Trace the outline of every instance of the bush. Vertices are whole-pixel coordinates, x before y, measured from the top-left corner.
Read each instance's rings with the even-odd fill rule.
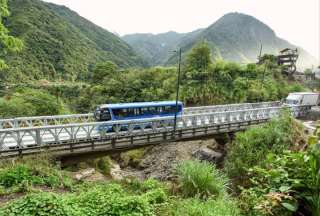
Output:
[[[166,197],[165,193],[161,189],[149,191],[150,192],[140,195],[132,195],[125,192],[122,187],[118,184],[100,184],[102,185],[97,185],[83,192],[78,196],[75,196],[67,202],[72,203],[77,203],[81,212],[81,215],[112,215],[116,216],[137,215],[153,215],[154,209],[153,204],[161,203],[165,201]]]
[[[19,98],[14,98],[10,99],[6,98],[0,98],[0,117],[2,118],[6,118],[18,116],[33,116],[35,115],[35,111],[32,104],[28,103],[26,103],[23,99]]]
[[[130,165],[134,166],[138,166],[142,159],[147,149],[148,148],[142,148],[140,149],[136,149],[125,152],[120,154],[121,159],[123,162],[123,166],[125,166],[125,167]]]
[[[68,109],[62,101],[54,96],[45,91],[41,90],[36,90],[27,88],[23,88],[14,93],[13,95],[4,97],[5,98],[0,98],[0,118],[7,118],[24,116],[47,115],[54,115],[68,113]]]
[[[310,138],[309,142],[310,148],[307,160],[310,170],[310,174],[307,176],[311,179],[310,180],[309,182],[305,182],[306,187],[304,191],[303,196],[313,216],[319,216],[320,214],[320,126],[318,126],[316,131],[315,132],[315,136]]]
[[[70,177],[57,167],[53,165],[46,159],[37,158],[37,164],[32,161],[36,158],[32,158],[30,159],[23,159],[17,163],[13,163],[9,161],[2,164],[0,170],[0,186],[10,190],[16,191],[16,192],[25,190],[29,186],[39,185],[42,186],[47,186],[53,188],[60,187],[67,188],[71,188],[72,181]],[[18,187],[21,190],[17,190]]]
[[[299,194],[306,189],[304,185],[310,185],[310,169],[306,160],[307,154],[303,152],[294,153],[285,151],[283,155],[269,154],[263,164],[249,169],[250,180],[250,189],[242,188],[240,196],[241,206],[245,214],[258,215],[290,215],[298,209]]]
[[[186,197],[191,197],[198,196],[205,199],[211,196],[218,196],[222,195],[226,193],[226,188],[228,181],[225,176],[212,165],[208,162],[192,161],[187,161],[178,165],[177,168],[178,179],[181,186],[181,190],[182,194]]]
[[[94,160],[90,160],[88,161],[84,164],[82,165],[86,165],[86,164],[92,167],[93,167],[99,171],[103,174],[105,175],[109,175],[110,174],[111,164],[112,163],[110,157],[106,156],[107,157],[98,158]],[[85,168],[87,167],[82,167]]]
[[[261,126],[256,126],[249,129],[244,132],[237,133],[234,141],[229,148],[225,163],[225,168],[230,178],[238,181],[238,183],[245,185],[248,178],[248,169],[258,164],[264,163],[267,153],[281,153],[287,149],[298,149],[300,143],[296,143],[303,140],[300,133],[300,127],[288,113],[284,112],[281,117],[274,119],[267,123]]]
[[[109,175],[110,173],[111,166],[110,168],[111,161],[109,157],[106,157],[99,159],[97,165],[100,171],[105,175]]]
[[[67,195],[59,195],[52,193],[43,192],[38,194],[32,194],[15,201],[0,209],[0,215],[8,214],[13,216],[28,215],[34,215],[75,216],[90,215],[94,216],[101,215],[126,216],[138,215],[149,216],[154,215],[156,205],[164,203],[167,199],[165,192],[161,189],[151,190],[141,195],[135,195],[129,194],[118,184],[98,184],[86,184],[82,191],[81,188],[75,193]]]
[[[245,214],[256,215],[291,215],[295,212],[298,211],[297,215],[311,215],[318,216],[320,212],[320,178],[319,174],[320,166],[320,151],[312,148],[306,152],[294,152],[286,151],[281,155],[269,154],[264,164],[249,169],[250,179],[250,188],[246,189],[242,188],[240,198],[241,207]]]
[[[18,185],[25,181],[32,181],[32,179],[33,177],[30,169],[24,165],[17,165],[17,166],[12,168],[0,170],[0,185],[6,187],[6,188],[11,187],[15,185]]]
[[[65,204],[65,200],[60,196],[53,193],[40,193],[38,194],[34,194],[28,195],[22,199],[16,201],[1,209],[0,210],[0,215],[23,216],[31,215],[52,216],[68,216],[75,215],[77,208],[73,208]]]
[[[210,199],[206,201],[200,200],[195,198],[191,198],[191,199],[184,200],[180,200],[168,209],[167,209],[165,214],[163,215],[182,216],[235,216],[240,215],[240,212],[236,204],[232,199],[228,198]]]
[[[142,181],[138,179],[133,179],[127,183],[127,188],[132,191],[144,193],[149,191],[161,188],[161,189],[165,189],[165,186],[160,182],[154,179],[150,178],[148,180]]]

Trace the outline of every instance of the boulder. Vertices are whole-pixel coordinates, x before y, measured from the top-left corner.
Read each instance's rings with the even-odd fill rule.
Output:
[[[110,175],[113,180],[123,180],[124,177],[123,176],[122,171],[119,164],[113,163],[115,164],[112,164],[110,171]]]
[[[219,152],[217,152],[207,147],[203,147],[193,153],[193,157],[197,158],[197,159],[202,161],[206,161],[217,164],[221,162],[222,162],[223,158],[223,154]]]
[[[73,177],[74,179],[79,181],[80,180],[87,178],[91,176],[95,173],[95,169],[93,168],[89,168],[87,169],[78,171],[80,172],[75,173]]]

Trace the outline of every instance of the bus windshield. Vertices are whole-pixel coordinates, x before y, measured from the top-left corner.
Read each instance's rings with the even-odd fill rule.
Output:
[[[107,121],[111,120],[111,117],[110,112],[108,108],[105,108],[97,110],[97,114],[101,116],[98,116],[98,118],[102,121]]]

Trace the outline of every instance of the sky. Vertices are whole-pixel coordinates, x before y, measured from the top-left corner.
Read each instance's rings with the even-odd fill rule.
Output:
[[[67,6],[92,22],[110,31],[121,35],[135,33],[160,33],[169,31],[184,32],[188,32],[209,26],[226,13],[233,12],[241,12],[255,17],[269,26],[275,31],[278,36],[288,41],[305,49],[320,61],[320,0],[89,0],[45,0],[45,1]]]

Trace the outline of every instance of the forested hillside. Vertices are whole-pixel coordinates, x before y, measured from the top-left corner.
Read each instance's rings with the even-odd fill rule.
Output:
[[[297,48],[297,46],[293,45],[277,36],[271,28],[254,17],[239,13],[229,13],[220,18],[220,19],[205,29],[179,35],[182,36],[172,49],[177,47],[182,48],[184,55],[189,52],[192,47],[197,43],[205,41],[209,44],[214,58],[222,58],[228,61],[234,61],[240,63],[249,63],[256,62],[259,54],[261,43],[263,44],[263,53],[276,54],[281,50],[288,47],[291,48]],[[144,46],[145,43],[149,43],[150,39],[151,38],[144,35],[135,34],[137,35],[128,35],[123,38],[137,50],[137,52],[147,53],[151,59],[155,57],[150,50],[157,50],[161,43],[167,43],[163,36],[161,41],[153,40],[154,46]],[[298,65],[311,67],[310,66],[315,63],[315,59],[309,54],[301,48],[298,47],[300,56],[299,58]],[[166,65],[176,64],[177,60],[177,55],[166,51],[166,54],[157,57],[157,63],[162,63]],[[152,38],[156,38],[162,34],[158,35],[153,35]]]
[[[11,15],[5,18],[4,22],[11,34],[23,40],[25,47],[19,54],[1,53],[1,57],[5,59],[10,68],[1,72],[1,78],[13,81],[20,80],[39,79],[43,78],[48,79],[65,79],[69,80],[82,79],[87,79],[91,70],[97,62],[111,60],[120,67],[143,66],[144,64],[142,59],[138,57],[130,46],[115,35],[93,24],[65,7],[55,5],[43,2],[39,0],[9,0],[9,6]]]

